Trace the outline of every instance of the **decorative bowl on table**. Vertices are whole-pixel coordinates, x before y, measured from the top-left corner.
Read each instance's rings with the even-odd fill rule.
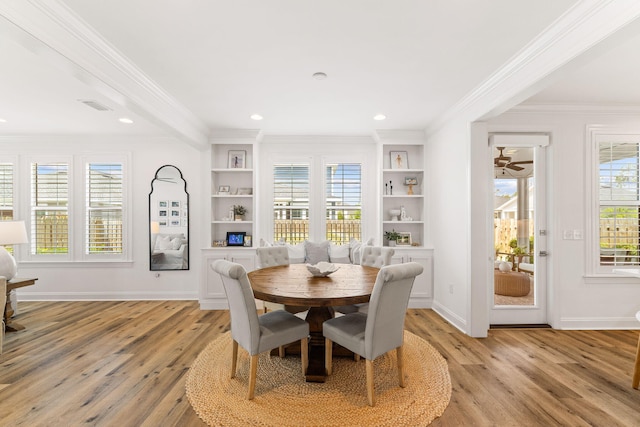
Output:
[[[325,277],[338,270],[340,268],[335,266],[335,264],[327,262],[320,262],[314,265],[306,264],[308,271],[312,273],[313,276],[318,277]]]

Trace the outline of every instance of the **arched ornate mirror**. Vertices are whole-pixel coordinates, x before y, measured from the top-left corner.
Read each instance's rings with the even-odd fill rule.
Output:
[[[178,168],[172,165],[164,165],[157,170],[151,184],[151,190],[149,196],[150,271],[167,270],[189,270],[189,195],[186,189],[187,184]]]

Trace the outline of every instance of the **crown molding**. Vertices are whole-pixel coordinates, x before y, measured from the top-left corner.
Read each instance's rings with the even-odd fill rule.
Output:
[[[640,2],[633,0],[584,0],[577,3],[568,10],[509,60],[486,80],[434,121],[427,129],[427,134],[432,134],[451,121],[462,118],[466,123],[493,117],[516,105],[583,63],[590,54],[594,55],[607,48],[620,37],[627,37],[625,28],[640,16]]]
[[[391,130],[386,130],[378,129],[380,130],[375,130],[373,136],[376,141],[382,143],[390,143],[397,142],[401,143],[412,142],[426,142],[426,134],[424,130],[405,130],[401,129]]]
[[[24,0],[17,2],[0,2],[0,30],[21,45],[44,59],[53,63],[114,102],[157,125],[171,134],[199,149],[206,148],[208,141],[208,128],[204,123],[156,83],[61,2],[57,0]]]
[[[640,105],[606,104],[577,104],[533,103],[522,103],[510,109],[507,114],[551,113],[556,114],[590,114],[623,115],[636,115],[640,114]]]

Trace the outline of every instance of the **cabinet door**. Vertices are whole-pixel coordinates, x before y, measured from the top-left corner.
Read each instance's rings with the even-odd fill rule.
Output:
[[[411,295],[410,308],[430,308],[432,303],[433,293],[433,257],[427,254],[412,254],[405,257],[408,262],[415,262],[423,266],[424,270],[422,274],[416,277]]]
[[[220,253],[221,254],[209,255],[203,258],[203,264],[202,268],[204,269],[202,276],[205,278],[202,291],[201,299],[209,299],[218,300],[220,299],[226,301],[226,296],[220,275],[213,270],[210,266],[213,261],[220,259],[227,259],[226,254]]]
[[[231,254],[227,259],[233,262],[241,264],[247,272],[253,271],[255,268],[255,256],[252,251],[252,253],[240,254]]]

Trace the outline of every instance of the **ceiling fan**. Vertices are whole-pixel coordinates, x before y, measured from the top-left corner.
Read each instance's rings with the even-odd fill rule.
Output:
[[[504,147],[495,147],[500,152],[499,156],[494,158],[494,167],[507,168],[516,171],[520,171],[525,168],[518,165],[522,164],[532,164],[534,160],[530,160],[511,162],[512,158],[503,154]]]

